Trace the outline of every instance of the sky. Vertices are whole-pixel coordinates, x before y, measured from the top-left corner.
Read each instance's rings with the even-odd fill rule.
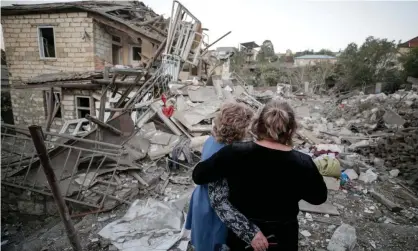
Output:
[[[317,51],[323,48],[335,51],[343,50],[351,41],[359,44],[363,43],[366,37],[371,36],[398,41],[406,41],[418,36],[418,1],[309,1],[289,0],[285,1],[277,0],[182,0],[181,3],[195,15],[201,21],[204,28],[208,28],[208,41],[212,42],[227,32],[232,31],[230,35],[217,43],[214,47],[223,46],[233,46],[237,47],[239,43],[253,41],[260,44],[265,40],[271,40],[277,53],[284,53],[288,48],[294,52],[310,49]],[[145,0],[144,2],[157,13],[169,17],[171,12],[172,0]],[[7,1],[1,0],[1,6],[14,4],[62,2],[62,0]]]

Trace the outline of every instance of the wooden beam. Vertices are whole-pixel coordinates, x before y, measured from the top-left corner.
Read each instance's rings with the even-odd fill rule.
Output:
[[[139,23],[137,24],[140,26],[142,26],[155,23],[155,22],[160,20],[164,18],[163,17],[162,15],[155,17],[149,20]]]
[[[153,63],[156,59],[157,58],[160,56],[165,47],[167,42],[167,37],[159,46],[157,50],[155,52],[153,56],[149,59],[145,68],[145,70],[149,70]]]
[[[150,40],[151,42],[156,43],[161,43],[161,41],[155,38],[149,36],[136,30],[131,24],[122,24],[118,22],[105,18],[99,15],[92,14],[93,17],[96,21],[108,26],[112,27],[125,33],[133,37]]]
[[[85,118],[91,122],[96,124],[104,129],[108,130],[108,131],[120,136],[124,135],[123,134],[121,131],[117,129],[110,125],[103,122],[98,119],[93,117],[88,114],[87,114]]]
[[[48,113],[46,123],[46,129],[45,129],[48,133],[50,130],[50,128],[52,124],[53,119],[54,107],[54,89],[55,88],[51,87],[49,93],[49,98],[47,104],[47,111]]]

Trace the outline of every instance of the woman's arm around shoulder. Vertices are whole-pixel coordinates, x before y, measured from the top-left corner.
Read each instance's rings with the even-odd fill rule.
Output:
[[[216,153],[206,160],[198,163],[195,167],[193,171],[192,177],[194,182],[199,185],[204,184],[218,180],[227,177],[233,167],[231,164],[231,160],[233,155],[233,145],[227,145],[220,150]]]
[[[302,191],[302,199],[311,204],[315,205],[319,205],[323,203],[327,200],[327,188],[323,178],[315,164],[312,160],[310,156],[299,152],[303,167],[302,170],[302,182],[303,186]]]

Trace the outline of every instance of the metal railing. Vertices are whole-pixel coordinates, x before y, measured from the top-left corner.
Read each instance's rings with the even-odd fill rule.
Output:
[[[115,193],[120,185],[115,177],[115,173],[121,169],[126,171],[126,167],[121,164],[124,152],[122,146],[75,137],[69,135],[44,132],[44,140],[53,169],[64,200],[79,204],[96,208],[103,208],[106,199],[110,198],[123,201],[123,198],[118,198]],[[26,129],[12,125],[2,124],[2,150],[1,154],[2,158],[2,185],[24,189],[45,195],[52,196],[51,190],[42,171],[40,161],[33,145],[32,139],[26,136],[30,132]]]

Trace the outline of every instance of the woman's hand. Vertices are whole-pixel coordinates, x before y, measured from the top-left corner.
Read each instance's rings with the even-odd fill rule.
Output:
[[[265,237],[261,231],[259,231],[254,237],[251,243],[252,248],[256,251],[263,251],[267,250],[269,246],[267,238]]]

